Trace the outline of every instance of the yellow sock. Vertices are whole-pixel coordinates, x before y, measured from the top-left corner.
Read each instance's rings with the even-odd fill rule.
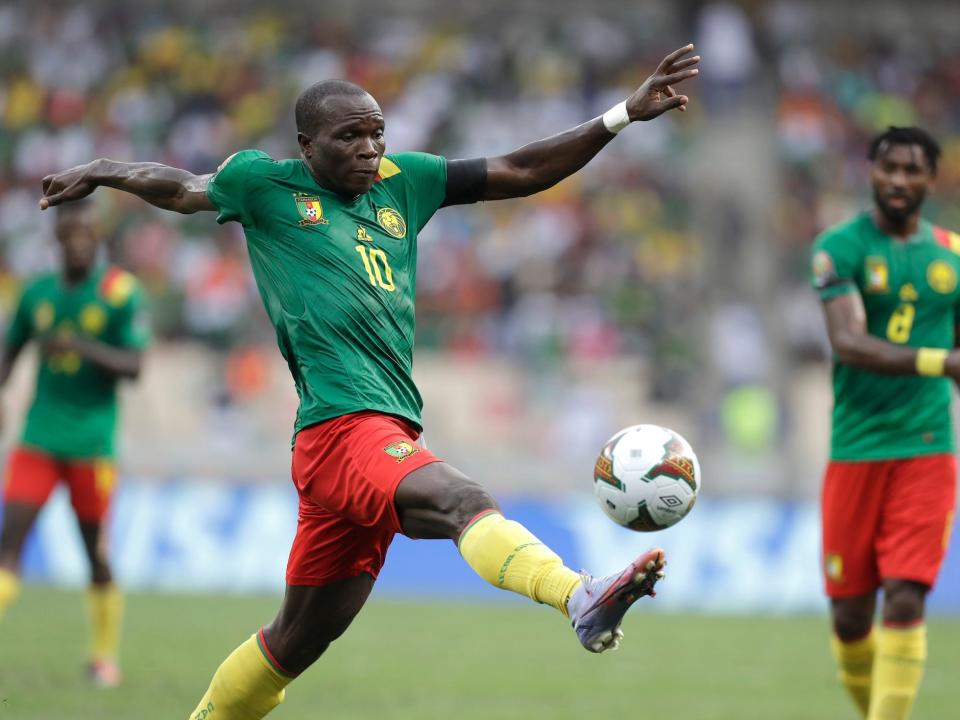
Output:
[[[869,720],[905,720],[908,716],[922,679],[927,653],[926,627],[923,623],[909,628],[894,628],[883,626],[878,630],[873,685],[870,702]]]
[[[524,595],[538,602],[551,605],[567,615],[566,604],[571,594],[581,583],[580,575],[563,565],[561,559],[518,522],[506,520],[499,512],[491,511],[478,516],[465,527],[458,541],[458,548],[464,559],[479,576],[496,586]]]
[[[1,620],[6,610],[14,601],[19,593],[20,583],[16,574],[8,570],[0,568],[0,618]]]
[[[260,631],[234,650],[218,668],[206,693],[188,720],[259,720],[284,700],[286,686],[294,679],[275,664],[262,640]]]
[[[97,660],[117,660],[119,653],[120,636],[124,606],[124,598],[118,587],[111,583],[104,585],[92,585],[87,594],[91,633],[91,658]]]
[[[852,642],[843,642],[835,634],[832,638],[832,650],[839,667],[839,678],[859,709],[863,717],[867,716],[870,700],[875,647],[874,633],[872,632],[863,638]]]

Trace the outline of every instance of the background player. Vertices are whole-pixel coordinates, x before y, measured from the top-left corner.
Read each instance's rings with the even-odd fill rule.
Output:
[[[813,284],[820,293],[835,359],[831,454],[823,485],[823,564],[832,610],[835,652],[840,668],[840,677],[865,717],[893,720],[907,717],[920,683],[926,656],[925,597],[936,579],[947,545],[955,502],[956,473],[949,378],[960,379],[960,352],[954,350],[960,293],[960,237],[920,219],[920,208],[935,180],[940,148],[921,128],[890,128],[869,145],[874,208],[824,232],[815,242],[812,259]],[[873,633],[876,591],[884,589],[880,628]]]
[[[142,353],[148,339],[141,292],[133,276],[117,267],[95,267],[99,240],[93,205],[88,200],[57,209],[55,232],[62,253],[61,272],[39,276],[25,287],[9,326],[0,367],[0,385],[7,381],[18,355],[31,338],[39,343],[41,354],[34,395],[19,446],[9,455],[0,540],[0,615],[11,604],[18,591],[17,571],[24,540],[50,494],[61,480],[68,486],[91,569],[89,605],[92,638],[89,672],[97,683],[110,687],[121,680],[117,663],[123,601],[108,564],[104,528],[116,477],[114,461],[117,414],[117,383],[122,378],[134,379],[140,374]]]
[[[186,212],[218,210],[218,220],[243,223],[255,278],[300,395],[292,471],[301,499],[298,529],[288,564],[286,596],[276,618],[223,662],[191,718],[261,718],[283,700],[285,685],[316,660],[347,627],[366,601],[394,534],[455,540],[464,559],[487,581],[553,606],[570,619],[582,644],[595,653],[618,645],[622,615],[637,598],[651,593],[665,560],[659,548],[644,554],[622,572],[603,579],[581,578],[520,524],[504,519],[489,493],[415,443],[420,433],[421,399],[411,378],[417,233],[443,205],[525,196],[546,189],[580,169],[632,120],[649,120],[688,101],[670,86],[698,74],[690,45],[668,55],[635,94],[595,120],[500,157],[455,161],[415,152],[385,157],[384,118],[374,98],[351,82],[327,81],[308,88],[298,99],[295,112],[302,159],[275,161],[259,151],[242,151],[227,159],[215,175],[199,177],[168,166],[97,161],[44,179],[43,208],[84,196],[103,185],[131,192],[162,208]]]

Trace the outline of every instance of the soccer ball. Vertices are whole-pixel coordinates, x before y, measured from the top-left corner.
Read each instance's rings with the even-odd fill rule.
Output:
[[[700,469],[698,460],[690,444],[679,434],[667,428],[650,424],[642,424],[629,427],[618,432],[606,443],[596,462],[594,476],[594,491],[600,506],[609,517],[623,527],[644,532],[663,530],[679,522],[694,506],[700,487]]]

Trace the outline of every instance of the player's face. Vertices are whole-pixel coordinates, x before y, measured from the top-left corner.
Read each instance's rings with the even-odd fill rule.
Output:
[[[384,119],[379,106],[370,95],[357,96],[335,96],[328,99],[325,105],[325,120],[312,138],[300,133],[298,138],[303,156],[321,185],[336,192],[346,195],[362,194],[370,190],[379,169],[379,164],[385,150],[384,129]]]
[[[879,211],[889,220],[900,223],[919,211],[927,193],[933,186],[934,176],[921,146],[917,145],[894,144],[882,148],[872,166],[871,177],[874,200]]]
[[[64,268],[69,273],[82,273],[88,271],[93,265],[96,258],[98,239],[95,218],[91,207],[73,208],[65,204],[58,211],[55,227],[55,235],[61,247]]]

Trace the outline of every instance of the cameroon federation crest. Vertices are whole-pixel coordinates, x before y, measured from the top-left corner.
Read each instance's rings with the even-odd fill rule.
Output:
[[[889,272],[886,258],[881,256],[871,256],[866,258],[865,263],[865,290],[870,293],[885,293],[889,292]]]
[[[412,443],[404,441],[397,441],[387,446],[382,450],[395,459],[397,463],[401,463],[409,457],[416,453],[420,452],[420,448]]]
[[[406,233],[406,227],[405,222],[400,214],[395,210],[391,208],[380,208],[377,213],[377,222],[392,236],[399,239],[404,237]]]
[[[294,193],[294,197],[298,211],[301,217],[299,224],[301,226],[311,225],[328,224],[329,221],[323,218],[323,210],[322,205],[318,197],[300,193]]]

